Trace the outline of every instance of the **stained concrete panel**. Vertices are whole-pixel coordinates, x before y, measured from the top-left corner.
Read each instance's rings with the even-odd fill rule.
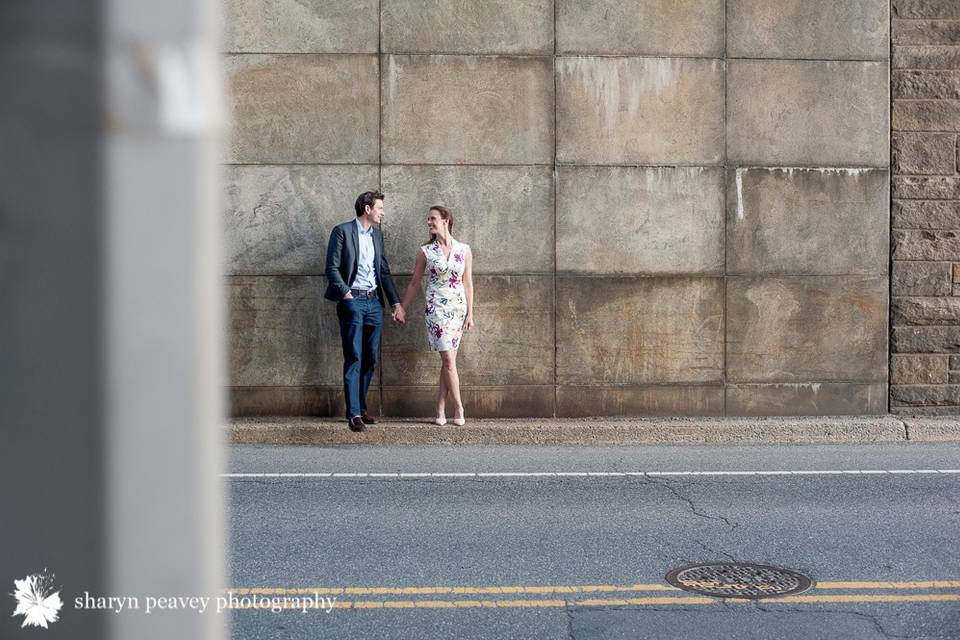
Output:
[[[726,410],[728,415],[753,416],[811,415],[865,415],[886,413],[887,403],[887,386],[883,383],[862,384],[826,383],[799,383],[731,385],[726,388]]]
[[[667,385],[645,386],[562,386],[558,387],[557,406],[557,417],[678,415],[695,416],[722,415],[724,410],[724,392],[721,386]]]
[[[336,386],[342,383],[342,353],[335,303],[321,298],[327,281],[324,277],[286,276],[236,276],[227,278],[229,309],[229,328],[230,383],[234,386]]]
[[[387,214],[382,226],[393,273],[411,274],[419,247],[428,239],[425,221],[430,206],[440,204],[452,209],[454,217],[453,236],[470,245],[474,257],[473,270],[475,274],[498,273],[518,274],[552,273],[554,266],[554,205],[553,172],[550,167],[410,166],[386,165],[381,172]]]
[[[650,383],[713,382],[722,379],[723,357],[723,282],[721,278],[672,277],[668,278],[580,277],[560,277],[557,281],[557,382],[562,385],[632,385]]]
[[[563,163],[586,164],[634,164],[657,163],[684,164],[719,164],[723,157],[724,131],[724,62],[719,60],[668,58],[581,57],[557,58],[557,160]]]
[[[346,414],[342,386],[269,387],[232,387],[229,391],[230,416],[297,416],[342,417]],[[372,388],[367,397],[368,411],[374,415],[380,414],[380,402],[379,391]]]
[[[377,189],[379,181],[378,167],[368,165],[344,166],[278,166],[236,165],[223,168],[223,190],[225,249],[225,269],[228,274],[306,274],[319,275],[324,273],[326,248],[333,225],[356,218],[353,206],[357,196],[364,191]]]
[[[788,0],[727,0],[727,54],[731,57],[825,59],[887,59],[889,52],[889,4],[888,0]]]
[[[385,55],[382,77],[382,124],[383,162],[405,164],[544,164],[553,162],[553,118],[554,86],[551,60],[547,58],[517,58],[454,56],[421,56]]]
[[[574,53],[722,57],[724,53],[724,0],[635,0],[627,3],[622,0],[557,0],[557,50],[562,53]]]
[[[754,274],[885,274],[889,260],[889,172],[881,169],[849,170],[797,169],[756,169],[733,169],[727,173],[727,272]]]
[[[866,166],[883,167],[889,165],[889,127],[888,64],[878,62],[845,62],[756,60],[730,60],[727,64],[727,154],[730,162],[744,164],[827,166]]]
[[[379,26],[378,0],[240,0],[220,0],[224,49],[230,52],[302,53],[376,53],[378,48]]]
[[[476,327],[464,333],[458,357],[458,369],[462,386],[554,384],[554,324],[552,276],[475,276],[474,311]],[[438,353],[429,351],[424,316],[424,297],[421,290],[408,309],[406,325],[385,325],[382,352],[383,384],[387,386],[436,385],[439,379],[440,359]],[[396,280],[402,296],[410,279],[405,277]]]
[[[685,273],[722,273],[724,265],[723,246],[724,222],[723,174],[720,168],[660,167],[654,168],[599,167],[559,167],[557,177],[557,269],[561,272],[630,274]]]
[[[825,382],[829,381],[868,382],[885,380],[887,367],[887,278],[881,277],[839,276],[795,277],[729,277],[727,283],[727,380],[734,382]]]
[[[460,0],[382,0],[382,15],[383,52],[434,53],[553,54],[554,0],[485,0],[481,2],[464,2]]]
[[[250,55],[225,56],[223,62],[230,98],[232,128],[227,153],[227,163],[378,163],[378,61],[375,55]]]
[[[461,395],[466,419],[489,417],[499,418],[524,417],[550,417],[554,415],[555,392],[553,386],[510,385],[489,387],[461,387]],[[432,424],[436,409],[436,387],[415,386],[411,387],[384,387],[383,392],[383,415],[393,417],[422,417]],[[448,398],[446,412],[448,420],[454,415],[454,408]],[[451,437],[456,438],[456,431],[451,431]]]

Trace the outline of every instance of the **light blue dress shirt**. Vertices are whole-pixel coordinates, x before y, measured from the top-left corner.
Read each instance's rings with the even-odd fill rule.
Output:
[[[350,288],[364,290],[371,290],[376,288],[376,282],[374,270],[374,259],[375,255],[373,239],[373,235],[374,227],[371,225],[369,229],[365,231],[358,218],[355,222],[357,226],[359,242],[358,266],[356,277]]]

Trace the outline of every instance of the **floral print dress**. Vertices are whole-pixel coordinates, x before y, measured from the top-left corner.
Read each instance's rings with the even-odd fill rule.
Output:
[[[421,247],[426,259],[426,274],[428,278],[425,294],[426,300],[425,317],[430,351],[446,351],[459,348],[467,309],[465,292],[462,280],[466,262],[466,257],[470,250],[469,245],[451,239],[449,258],[445,257],[439,242],[435,241]]]

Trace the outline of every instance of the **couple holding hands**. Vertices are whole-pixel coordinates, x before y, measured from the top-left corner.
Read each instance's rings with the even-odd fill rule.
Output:
[[[384,216],[384,195],[376,190],[361,193],[355,203],[356,219],[334,227],[328,244],[325,271],[329,283],[324,297],[336,302],[344,358],[343,377],[347,422],[352,431],[364,431],[364,425],[376,423],[366,410],[366,395],[377,363],[383,320],[384,295],[392,308],[391,319],[403,325],[406,321],[407,310],[421,285],[424,274],[428,277],[425,293],[425,323],[430,350],[439,352],[441,362],[435,424],[446,425],[446,401],[448,393],[454,405],[454,424],[465,424],[456,360],[463,330],[473,328],[472,254],[469,246],[452,238],[453,214],[446,208],[437,204],[430,208],[426,220],[430,240],[418,250],[412,279],[401,301],[397,293],[385,254],[383,236],[378,227]]]

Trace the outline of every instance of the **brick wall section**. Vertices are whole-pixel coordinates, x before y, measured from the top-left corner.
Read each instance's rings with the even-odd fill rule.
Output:
[[[892,7],[892,190],[891,411],[898,413],[929,413],[960,414],[960,205],[960,31],[960,0],[894,0]]]

